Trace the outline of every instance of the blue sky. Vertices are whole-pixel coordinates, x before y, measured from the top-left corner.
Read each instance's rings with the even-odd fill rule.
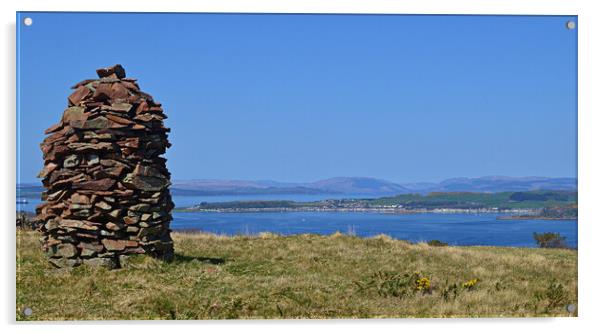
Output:
[[[43,163],[39,145],[44,137],[43,130],[59,120],[72,84],[84,79],[96,77],[95,68],[121,63],[130,77],[138,78],[142,89],[164,104],[172,145],[166,156],[173,179],[206,178],[293,181],[310,181],[337,176],[370,176],[399,182],[436,181],[458,176],[477,177],[486,175],[576,177],[577,132],[576,87],[576,54],[577,30],[566,30],[565,22],[576,17],[500,16],[308,15],[176,14],[44,13],[19,13],[18,18],[18,182],[32,182]],[[23,26],[22,18],[32,17],[33,25]]]

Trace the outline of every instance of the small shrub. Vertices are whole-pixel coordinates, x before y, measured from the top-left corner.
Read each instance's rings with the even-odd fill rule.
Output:
[[[426,243],[430,246],[440,247],[447,246],[448,246],[448,243],[443,242],[438,240],[431,240]]]
[[[240,318],[243,314],[245,306],[245,302],[239,297],[235,297],[231,299],[224,303],[223,316],[228,319],[233,319]]]
[[[150,305],[152,311],[159,314],[161,318],[168,319],[172,319],[172,320],[177,318],[177,301],[171,297],[167,297],[163,294],[153,297],[153,298],[149,305]]]
[[[454,283],[455,284],[450,285],[446,285],[446,286],[441,292],[441,297],[446,301],[450,300],[451,299],[455,299],[458,295],[458,285]]]
[[[395,297],[402,298],[416,292],[429,293],[432,291],[431,286],[431,282],[429,278],[424,276],[419,272],[415,272],[411,274],[407,273],[402,274],[395,272],[389,272],[377,271],[365,282],[356,281],[355,283],[358,287],[360,292],[371,289],[375,289],[378,294],[383,297]]]
[[[537,292],[535,295],[536,300],[546,302],[545,309],[547,311],[565,305],[568,301],[568,293],[562,284],[552,281],[546,289],[542,292]]]
[[[405,297],[408,293],[408,287],[410,286],[410,282],[406,274],[403,275],[398,273],[390,272],[385,272],[379,271],[373,275],[374,280],[375,278],[377,292],[380,296],[387,297]]]
[[[540,248],[567,248],[566,241],[565,243],[566,237],[562,236],[558,233],[550,233],[552,232],[540,233],[534,232],[533,237],[537,243]]]
[[[30,213],[23,211],[17,211],[16,216],[16,225],[17,229],[26,230],[37,230],[42,224],[40,221],[36,219],[36,216]]]

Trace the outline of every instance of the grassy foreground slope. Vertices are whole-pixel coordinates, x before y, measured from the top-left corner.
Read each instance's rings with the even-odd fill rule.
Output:
[[[127,268],[111,271],[81,267],[68,271],[51,269],[39,249],[36,232],[17,231],[17,320],[24,320],[265,318],[429,317],[502,316],[567,316],[566,304],[576,304],[577,274],[577,252],[572,250],[483,247],[436,247],[393,240],[386,236],[365,239],[339,234],[330,236],[302,235],[285,237],[272,235],[225,237],[208,234],[173,233],[177,255],[173,263],[166,263],[147,257],[134,258]],[[24,317],[20,312],[26,306],[33,310],[31,317]]]

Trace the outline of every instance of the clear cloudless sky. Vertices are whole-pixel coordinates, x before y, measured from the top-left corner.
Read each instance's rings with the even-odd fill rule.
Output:
[[[566,29],[566,22],[577,17],[563,16],[447,16],[361,15],[138,14],[132,13],[17,13],[18,111],[18,182],[33,182],[43,163],[39,144],[44,138],[43,130],[60,120],[73,84],[87,78],[96,78],[95,68],[121,63],[130,77],[138,78],[142,89],[164,105],[172,146],[166,155],[173,180],[202,178],[292,181],[310,181],[337,176],[370,176],[398,182],[437,181],[458,176],[475,177],[488,175],[576,177],[577,150],[576,57],[577,30]],[[31,27],[22,23],[25,16],[33,19]]]

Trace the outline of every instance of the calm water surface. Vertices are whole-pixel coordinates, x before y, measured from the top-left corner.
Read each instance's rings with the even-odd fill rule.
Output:
[[[394,238],[416,242],[436,239],[454,245],[477,245],[535,247],[533,232],[556,232],[566,237],[568,245],[575,248],[577,244],[577,221],[531,220],[496,220],[497,214],[408,214],[404,215],[375,213],[335,212],[313,212],[227,213],[175,212],[172,226],[173,230],[184,229],[194,229],[213,233],[230,235],[243,234],[256,234],[262,232],[271,232],[285,235],[306,233],[329,234],[336,232],[351,233],[365,238],[383,233]]]
[[[269,232],[287,235],[304,233],[331,234],[335,232],[350,233],[363,237],[385,234],[394,238],[416,242],[436,239],[454,245],[478,245],[534,247],[533,232],[556,232],[566,237],[569,246],[577,247],[577,221],[531,220],[496,220],[497,214],[410,214],[406,215],[375,213],[333,212],[305,212],[229,213],[173,212],[172,229],[177,230],[191,229],[227,235],[246,234],[256,234],[262,232]],[[190,206],[204,201],[211,202],[242,200],[281,200],[312,201],[338,197],[314,195],[252,195],[247,196],[173,196],[176,206],[181,207]],[[41,200],[29,199],[27,204],[17,204],[18,208],[31,212]]]

